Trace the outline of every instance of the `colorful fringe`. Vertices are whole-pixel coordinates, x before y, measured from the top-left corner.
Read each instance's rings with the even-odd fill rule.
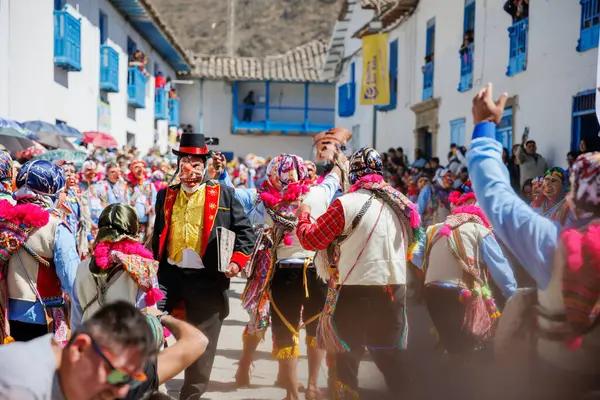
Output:
[[[338,380],[336,380],[335,384],[334,393],[332,393],[332,399],[337,400],[354,399],[358,400],[359,396],[358,392],[346,384]]]
[[[272,353],[272,357],[275,359],[297,359],[299,356],[299,349],[297,345],[293,345],[295,346],[290,346],[279,349],[274,348]]]
[[[337,285],[339,278],[339,270],[335,269],[334,273],[330,280],[325,304],[319,323],[317,330],[317,341],[318,347],[326,349],[329,353],[338,353],[350,351],[348,346],[340,337],[333,321],[333,316],[339,295],[339,288]]]

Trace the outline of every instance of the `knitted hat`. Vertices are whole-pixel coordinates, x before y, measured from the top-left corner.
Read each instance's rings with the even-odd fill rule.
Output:
[[[353,153],[349,160],[349,180],[351,184],[355,183],[361,178],[367,175],[377,174],[383,176],[383,163],[380,154],[374,149],[370,147],[363,147]]]

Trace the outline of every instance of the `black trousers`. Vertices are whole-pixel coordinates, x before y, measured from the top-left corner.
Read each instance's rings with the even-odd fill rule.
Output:
[[[303,268],[301,266],[296,268],[285,268],[277,267],[271,283],[271,292],[274,304],[270,304],[271,316],[271,324],[275,349],[281,349],[294,346],[293,335],[275,309],[275,305],[287,322],[297,329],[299,324],[301,311],[304,323],[321,312],[324,306],[327,292],[327,284],[318,277],[314,268],[308,268],[306,272],[307,278],[308,298],[304,286]],[[315,338],[318,323],[318,319],[306,326],[306,336]]]
[[[208,338],[209,342],[206,350],[203,355],[185,370],[183,386],[180,393],[180,400],[193,400],[200,399],[207,390],[223,321],[227,316],[229,311],[227,291],[221,286],[217,284],[197,279],[193,274],[185,274],[180,268],[169,265],[159,272],[159,281],[161,290],[165,293],[165,300],[159,304],[159,308],[170,313],[180,303],[184,303],[187,322],[196,327]],[[161,268],[166,264],[161,264]]]
[[[396,394],[406,392],[407,376],[403,376],[403,348],[401,344],[406,338],[408,326],[406,320],[406,285],[393,285],[388,288],[383,286],[344,286],[340,291],[336,309],[333,316],[333,321],[342,340],[347,344],[351,351],[340,353],[336,356],[337,378],[337,384],[356,392],[358,388],[358,375],[359,367],[365,348],[369,351],[374,362],[384,376],[390,394]],[[341,398],[353,398],[351,392],[345,391]]]
[[[451,354],[468,354],[475,350],[479,343],[473,335],[463,330],[463,323],[466,311],[466,306],[459,301],[460,290],[456,288],[443,287],[432,285],[426,285],[424,291],[425,299],[428,311],[434,325],[438,333],[440,342],[447,351]]]
[[[17,321],[9,321],[11,335],[16,341],[23,342],[31,340],[45,335],[49,333],[47,325],[28,323],[21,322]]]

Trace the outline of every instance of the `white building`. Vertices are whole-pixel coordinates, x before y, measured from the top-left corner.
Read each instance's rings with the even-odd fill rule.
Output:
[[[445,163],[450,143],[468,145],[472,130],[471,101],[477,90],[490,82],[494,83],[495,93],[508,92],[510,97],[505,117],[496,135],[508,148],[520,142],[525,127],[531,128],[529,137],[538,143],[538,151],[551,163],[565,167],[567,151],[576,148],[581,136],[597,142],[599,126],[595,115],[597,51],[600,11],[595,0],[567,0],[529,1],[529,17],[513,24],[511,16],[502,9],[506,0],[381,0],[378,18],[389,35],[392,102],[376,111],[373,106],[360,105],[360,90],[362,71],[361,37],[369,32],[367,23],[376,17],[375,6],[378,0],[348,0],[346,10],[336,25],[322,79],[337,79],[336,125],[351,129],[354,134],[354,145],[374,145],[381,150],[402,145],[412,161],[413,150],[419,148]],[[474,36],[473,44],[459,54],[466,32]]]
[[[168,126],[178,126],[177,102],[173,102],[170,115],[167,106],[166,93],[155,94],[154,76],[159,70],[166,76],[175,78],[177,74],[189,72],[190,60],[146,0],[54,0],[0,0],[0,117],[19,121],[40,120],[54,124],[64,122],[80,131],[100,131],[109,133],[122,145],[129,143],[144,151],[157,143],[166,151],[168,140]],[[137,67],[128,67],[128,57],[137,47],[149,58],[146,65],[147,77]],[[155,108],[155,96],[159,101]]]
[[[191,84],[178,86],[181,102],[181,121],[183,125],[192,125],[192,130],[206,136],[219,138],[219,144],[215,149],[236,157],[252,153],[264,157],[273,156],[284,152],[297,154],[305,158],[311,156],[312,136],[334,126],[335,88],[333,84],[319,81],[318,73],[323,65],[327,44],[321,41],[314,41],[293,49],[284,54],[262,58],[217,56],[196,56],[189,79]]]

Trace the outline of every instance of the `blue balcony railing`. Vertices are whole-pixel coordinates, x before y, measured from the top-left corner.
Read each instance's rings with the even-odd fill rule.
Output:
[[[145,108],[146,82],[146,78],[142,71],[136,66],[132,66],[128,68],[128,103],[136,108]]]
[[[464,48],[459,51],[461,62],[461,67],[460,72],[461,74],[458,89],[459,92],[464,92],[469,90],[472,88],[473,66],[473,43]]]
[[[508,28],[510,42],[509,63],[506,75],[509,76],[513,76],[527,69],[527,58],[528,36],[528,18],[525,18]]]
[[[169,124],[170,127],[178,127],[179,125],[179,109],[180,103],[179,99],[169,99],[168,102]]]
[[[54,11],[54,62],[57,66],[69,71],[81,71],[81,21],[66,11]]]
[[[109,92],[119,92],[119,56],[116,50],[111,47],[103,44],[100,48],[100,89]]]
[[[338,115],[341,117],[349,117],[354,115],[356,106],[356,85],[353,81],[342,85],[338,87]]]
[[[169,118],[168,103],[168,95],[167,91],[163,88],[155,88],[155,120],[166,120]]]
[[[599,4],[600,0],[580,0],[581,8],[581,27],[580,38],[578,42],[577,51],[582,52],[597,47],[599,43],[600,25],[600,9]]]
[[[434,62],[432,61],[427,63],[422,67],[422,71],[424,76],[423,81],[423,89],[422,100],[425,101],[431,99],[433,96],[433,91],[434,69]]]

